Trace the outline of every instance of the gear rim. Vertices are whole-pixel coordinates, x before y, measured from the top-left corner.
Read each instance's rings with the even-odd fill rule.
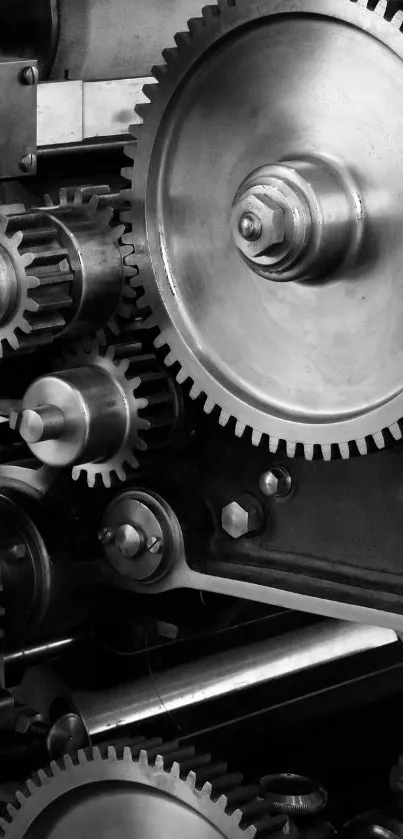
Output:
[[[177,49],[164,51],[165,65],[153,69],[158,84],[145,86],[144,92],[150,100],[149,104],[138,106],[136,110],[146,120],[140,130],[136,157],[137,165],[122,172],[132,183],[132,243],[140,272],[134,283],[143,290],[143,299],[138,302],[150,306],[152,314],[146,321],[146,326],[158,326],[160,335],[154,340],[157,347],[168,347],[168,354],[165,361],[168,366],[178,361],[180,368],[177,378],[181,384],[189,378],[193,384],[189,395],[195,399],[202,395],[206,414],[218,408],[220,425],[226,426],[231,418],[235,419],[235,434],[241,438],[247,428],[251,430],[253,444],[259,445],[263,436],[268,437],[269,451],[276,452],[281,442],[285,445],[287,455],[291,457],[302,450],[308,460],[320,454],[326,460],[339,455],[346,458],[353,454],[366,454],[371,447],[383,448],[388,439],[400,440],[402,435],[400,424],[403,414],[402,393],[391,399],[386,408],[383,403],[352,417],[347,416],[340,422],[311,425],[291,422],[283,418],[276,423],[268,413],[257,423],[255,409],[231,393],[207,371],[175,327],[163,302],[157,275],[147,254],[148,240],[145,209],[148,193],[148,172],[158,139],[160,124],[180,85],[221,39],[238,28],[240,24],[277,14],[318,9],[317,0],[287,0],[287,4],[260,3],[243,0],[220,0],[217,6],[203,8],[203,17],[189,22],[189,31],[176,36]],[[403,12],[397,11],[391,19],[385,17],[387,9],[386,2],[380,0],[374,8],[364,0],[338,0],[339,6],[329,1],[319,9],[324,16],[344,20],[347,15],[355,27],[392,48],[397,57],[403,58],[403,45],[400,32],[403,20]],[[175,296],[175,287],[167,278],[170,292]],[[131,132],[137,136],[139,126],[134,126]],[[133,157],[133,151],[129,149],[128,156]],[[129,221],[130,213],[124,218]]]
[[[53,760],[46,770],[40,769],[36,774],[36,782],[32,777],[26,781],[25,791],[18,789],[15,794],[15,803],[6,806],[8,818],[0,818],[0,834],[11,839],[22,839],[49,805],[86,784],[109,781],[123,781],[149,788],[178,802],[209,824],[219,835],[231,839],[253,839],[259,833],[268,829],[271,835],[280,835],[287,822],[287,818],[268,814],[269,806],[264,800],[245,794],[240,798],[246,803],[233,810],[229,803],[231,783],[223,785],[229,790],[213,800],[213,785],[209,780],[197,786],[197,769],[181,773],[180,754],[175,744],[162,750],[164,755],[160,754],[158,748],[152,751],[156,752],[155,761],[150,762],[150,755],[145,742],[140,749],[126,746],[118,753],[114,746],[108,746],[106,752],[95,746],[89,750],[79,750],[74,759],[67,754],[57,761]],[[196,756],[184,762],[202,766],[203,771],[211,762],[203,758],[199,765]],[[248,807],[251,813],[240,826]],[[52,796],[52,786],[55,793],[59,789],[58,794]],[[170,768],[165,769],[165,759]],[[257,813],[252,813],[254,804]]]

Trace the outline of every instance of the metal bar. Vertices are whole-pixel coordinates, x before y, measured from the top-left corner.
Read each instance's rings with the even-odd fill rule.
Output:
[[[77,645],[82,638],[73,636],[60,639],[36,646],[33,646],[9,652],[4,655],[4,662],[6,667],[17,664],[32,665],[38,661],[47,658],[52,658],[64,653],[69,649]]]
[[[85,723],[90,736],[99,735],[110,730],[231,694],[318,666],[396,642],[398,638],[393,630],[337,621],[325,621],[308,628],[225,652],[164,672],[119,686],[113,690],[100,692],[77,692],[73,697],[74,703]]]

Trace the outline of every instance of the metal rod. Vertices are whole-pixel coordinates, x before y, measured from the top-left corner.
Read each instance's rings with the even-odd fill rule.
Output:
[[[74,704],[84,721],[90,736],[98,735],[115,728],[127,725],[233,693],[330,662],[396,642],[398,637],[393,630],[335,621],[325,621],[311,627],[246,646],[217,654],[152,676],[118,686],[112,690],[100,693],[90,692],[78,692],[73,696]]]
[[[32,665],[38,660],[54,657],[65,652],[70,648],[78,644],[81,639],[78,635],[78,637],[68,637],[56,640],[40,645],[17,650],[6,653],[4,657],[4,662],[6,667],[17,664]]]

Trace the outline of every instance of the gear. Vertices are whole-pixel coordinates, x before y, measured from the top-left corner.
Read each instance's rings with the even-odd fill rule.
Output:
[[[127,245],[120,244],[125,227],[116,223],[117,214],[123,205],[121,197],[110,196],[108,186],[61,189],[57,206],[47,197],[47,207],[4,216],[0,220],[0,270],[2,274],[2,293],[0,303],[0,355],[8,348],[27,352],[60,336],[69,337],[100,329],[101,340],[110,332],[117,335],[123,322],[133,316],[136,293],[131,287],[131,281],[135,268],[122,262],[129,258]]]
[[[178,421],[181,409],[179,395],[176,387],[163,367],[158,364],[153,353],[144,352],[142,344],[137,341],[137,331],[133,329],[113,345],[105,347],[96,339],[74,345],[63,357],[63,370],[54,374],[41,377],[32,384],[24,396],[21,412],[12,416],[10,423],[21,435],[37,458],[48,465],[56,467],[73,465],[72,478],[77,480],[82,472],[86,474],[89,486],[93,487],[99,477],[108,488],[114,474],[123,482],[126,478],[126,466],[136,469],[139,465],[138,455],[168,443]]]
[[[31,350],[40,344],[51,341],[53,336],[65,328],[67,313],[73,306],[73,286],[74,278],[68,252],[59,240],[57,228],[43,212],[37,211],[16,215],[0,217],[0,269],[2,276],[2,292],[0,306],[0,357],[8,350]]]
[[[120,215],[127,207],[127,202],[123,197],[122,193],[111,194],[109,185],[81,185],[67,188],[60,188],[58,196],[58,203],[55,205],[52,199],[48,194],[45,198],[45,206],[50,213],[59,211],[63,215],[66,209],[77,210],[86,210],[89,218],[96,219],[97,224],[107,230],[119,247],[123,265],[123,281],[121,295],[116,309],[109,319],[105,327],[97,333],[101,341],[107,341],[108,332],[116,337],[133,314],[133,309],[136,293],[132,287],[132,279],[136,274],[136,266],[130,263],[130,255],[133,249],[122,243],[122,238],[127,228],[120,220]]]
[[[402,117],[396,106],[396,78],[400,78],[403,54],[402,11],[386,18],[386,3],[348,0],[285,0],[281,4],[258,0],[219,0],[218,5],[205,7],[202,18],[189,21],[189,31],[176,36],[177,48],[164,51],[165,65],[152,69],[158,83],[143,88],[151,103],[136,107],[145,124],[130,129],[139,138],[133,167],[122,170],[131,183],[131,217],[132,230],[124,239],[133,245],[129,260],[140,268],[135,283],[143,292],[142,303],[152,311],[145,325],[160,328],[155,346],[169,348],[165,364],[179,363],[178,381],[192,380],[191,398],[203,397],[207,414],[217,409],[223,427],[233,418],[239,438],[248,428],[255,446],[266,436],[273,453],[282,442],[289,457],[302,452],[307,459],[364,454],[402,437],[403,397],[402,207],[395,184],[403,182]],[[335,225],[331,197],[335,197],[339,224]]]
[[[208,838],[247,839],[279,835],[287,832],[287,817],[272,816],[269,803],[257,797],[257,789],[252,786],[242,786],[242,774],[226,774],[226,764],[211,765],[210,755],[195,756],[193,747],[178,748],[176,743],[162,745],[140,741],[134,745],[116,749],[112,746],[102,752],[96,747],[85,752],[81,750],[74,759],[67,755],[27,781],[26,787],[16,793],[15,803],[7,805],[7,817],[0,820],[0,833],[10,839],[23,839],[34,834],[43,838],[73,836],[78,839],[96,834],[101,839],[117,834],[123,839],[131,839],[134,835],[149,839],[164,835],[168,837],[187,836]]]

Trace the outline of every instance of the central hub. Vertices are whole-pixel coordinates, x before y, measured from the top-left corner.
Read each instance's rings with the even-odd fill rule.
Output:
[[[231,215],[231,223],[234,241],[241,255],[252,269],[266,278],[277,281],[312,279],[322,279],[357,252],[362,230],[362,204],[353,180],[345,170],[320,158],[303,157],[260,168],[247,177],[236,194]]]

